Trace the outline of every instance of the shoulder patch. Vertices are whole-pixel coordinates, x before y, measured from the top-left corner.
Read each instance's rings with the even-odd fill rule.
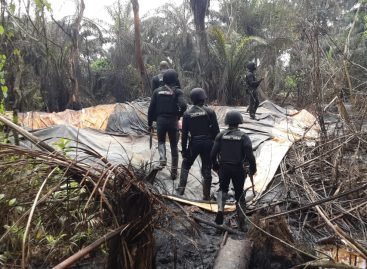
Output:
[[[162,90],[164,91],[159,91],[158,94],[161,95],[173,95],[173,92],[169,91],[166,91]]]
[[[221,138],[225,140],[229,140],[240,141],[242,138],[242,136],[234,135],[225,135]]]
[[[191,118],[199,117],[202,116],[206,116],[206,112],[205,111],[202,111],[198,112],[188,113]]]

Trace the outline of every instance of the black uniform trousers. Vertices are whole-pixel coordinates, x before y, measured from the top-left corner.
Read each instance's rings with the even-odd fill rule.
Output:
[[[172,157],[178,157],[178,150],[177,146],[178,142],[178,120],[176,116],[169,116],[163,115],[157,117],[157,132],[158,142],[159,144],[167,142],[166,141],[166,135],[168,134],[170,144],[171,152]]]
[[[219,173],[219,178],[220,190],[223,192],[228,193],[230,181],[232,178],[232,183],[234,187],[236,201],[238,202],[243,192],[244,185],[246,174],[242,165],[224,164],[220,164]]]
[[[250,116],[252,116],[254,117],[256,113],[256,111],[259,105],[259,102],[258,93],[256,89],[250,89],[249,92],[249,110]]]
[[[212,178],[211,173],[211,162],[210,153],[213,146],[213,141],[209,139],[205,139],[203,140],[201,139],[197,140],[193,139],[191,143],[189,144],[188,153],[185,157],[182,163],[182,169],[190,170],[191,167],[198,156],[200,155],[200,156],[202,163],[201,172],[204,179],[210,179]]]

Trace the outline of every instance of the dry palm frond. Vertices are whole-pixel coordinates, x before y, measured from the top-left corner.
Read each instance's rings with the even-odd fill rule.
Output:
[[[0,185],[5,197],[0,196],[0,203],[7,202],[7,206],[2,206],[0,210],[2,215],[8,217],[2,219],[0,225],[7,228],[0,231],[0,253],[7,253],[8,259],[18,263],[21,257],[20,252],[22,248],[21,241],[23,237],[23,264],[32,264],[36,266],[43,266],[54,263],[63,259],[112,230],[125,226],[122,232],[108,243],[110,268],[152,268],[154,257],[154,244],[153,229],[161,225],[167,214],[174,218],[175,213],[167,208],[157,195],[153,191],[152,186],[144,181],[145,175],[138,168],[134,168],[130,163],[115,165],[93,150],[82,145],[77,150],[79,156],[72,158],[58,152],[51,153],[7,144],[0,144]]]

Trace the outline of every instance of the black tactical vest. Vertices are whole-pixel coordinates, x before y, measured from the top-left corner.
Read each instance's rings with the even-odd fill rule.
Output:
[[[177,99],[174,87],[172,89],[167,86],[162,86],[164,87],[160,87],[157,93],[157,106],[156,104],[157,112],[157,116],[164,115],[170,116],[174,115],[178,115],[178,108]]]
[[[198,138],[202,139],[206,137],[208,139],[212,138],[211,137],[211,124],[208,112],[203,107],[197,106],[193,106],[186,114],[188,124],[188,128],[192,139]]]
[[[226,131],[221,138],[220,149],[220,163],[230,164],[237,165],[242,165],[243,162],[245,158],[243,151],[243,137],[244,133],[242,131],[238,130],[232,130],[230,131]]]

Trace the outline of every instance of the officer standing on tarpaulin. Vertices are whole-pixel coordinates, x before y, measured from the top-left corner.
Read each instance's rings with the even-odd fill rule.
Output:
[[[244,216],[240,208],[245,209],[244,184],[246,176],[246,172],[244,170],[244,163],[249,162],[249,173],[252,177],[256,172],[256,161],[253,153],[252,144],[247,134],[242,131],[238,128],[239,124],[243,123],[243,119],[240,112],[234,110],[228,112],[225,117],[225,124],[229,126],[228,129],[222,131],[216,136],[214,145],[211,154],[212,161],[214,170],[218,171],[220,188],[217,196],[218,208],[218,212],[215,221],[219,225],[223,224],[224,212],[224,208],[229,188],[230,180],[231,180],[234,187],[237,210],[240,223],[240,226],[244,227]]]
[[[202,186],[203,184],[203,200],[210,200],[210,192],[212,179],[211,172],[211,164],[210,153],[213,145],[214,139],[219,132],[219,128],[215,112],[204,104],[207,97],[205,90],[201,88],[194,88],[190,93],[190,98],[194,106],[184,113],[182,124],[182,134],[181,138],[182,146],[182,155],[183,159],[181,169],[180,180],[178,188],[176,190],[178,195],[183,195],[186,187],[189,171],[197,157],[199,154],[202,162],[201,171],[203,179]]]
[[[252,62],[251,62],[247,64],[247,68],[249,71],[246,76],[246,82],[248,86],[247,93],[249,96],[249,110],[250,118],[252,119],[256,119],[255,117],[256,111],[259,105],[259,101],[257,89],[263,78],[257,81],[255,75],[256,68],[256,64]]]
[[[152,82],[152,92],[154,92],[154,90],[162,86],[164,86],[163,78],[163,74],[169,69],[169,65],[167,61],[161,61],[159,66],[160,72],[159,74],[153,77]],[[181,86],[178,77],[176,83],[175,81],[175,86],[180,89],[181,89]]]
[[[154,90],[148,110],[148,120],[149,132],[151,132],[153,121],[157,122],[158,149],[160,157],[160,166],[163,168],[166,164],[166,145],[165,147],[166,135],[168,134],[170,144],[172,160],[171,171],[171,176],[174,181],[177,177],[178,155],[178,150],[177,146],[178,142],[178,138],[177,134],[178,130],[178,121],[185,111],[186,111],[187,105],[184,99],[182,90],[177,87],[178,75],[176,71],[172,69],[168,69],[163,75],[163,79],[164,85]]]

